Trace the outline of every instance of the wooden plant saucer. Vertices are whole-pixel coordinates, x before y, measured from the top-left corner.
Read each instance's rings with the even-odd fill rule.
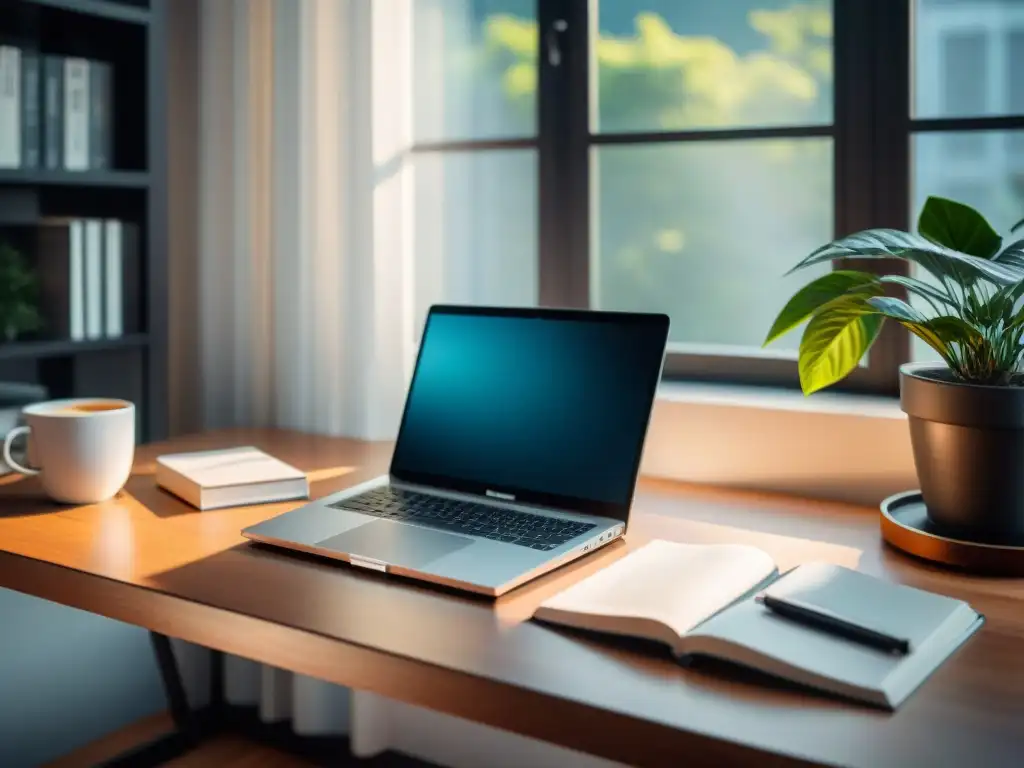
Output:
[[[888,497],[881,504],[881,529],[884,540],[890,545],[904,552],[922,559],[974,573],[991,575],[1024,577],[1024,541],[970,540],[941,531],[927,516],[927,510],[920,491],[909,491]]]

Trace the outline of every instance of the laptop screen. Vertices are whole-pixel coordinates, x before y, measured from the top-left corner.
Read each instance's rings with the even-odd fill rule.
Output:
[[[623,519],[628,515],[651,408],[660,373],[668,330],[668,318],[662,315],[546,310],[508,310],[434,307],[428,317],[390,471],[397,479]]]

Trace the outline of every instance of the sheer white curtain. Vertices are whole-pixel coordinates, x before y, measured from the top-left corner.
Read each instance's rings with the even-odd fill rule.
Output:
[[[382,3],[336,0],[206,0],[200,7],[200,220],[199,297],[203,419],[204,426],[269,425],[368,438],[393,436],[409,372],[416,320],[408,297],[412,286],[410,207],[402,204],[411,189],[410,172],[403,159],[408,142],[398,80],[388,71],[402,67],[393,54],[374,62],[372,37],[400,34],[400,28],[376,29]],[[395,95],[384,104],[374,103],[370,94],[385,88]]]
[[[416,41],[420,51],[449,43],[437,37],[445,11],[465,9],[467,0],[198,0],[198,247],[196,271],[196,324],[202,426],[267,425],[364,438],[394,437],[426,308],[436,301],[531,303],[536,301],[536,169],[533,149],[484,155],[413,155],[413,78],[413,15],[425,22]],[[355,752],[366,755],[389,747],[451,766],[602,765],[606,763],[509,734],[278,670],[237,657],[226,659],[225,695],[231,703],[257,705],[267,721],[290,720],[295,730],[304,734],[350,733]],[[175,645],[199,702],[207,661],[201,648]],[[420,104],[444,95],[418,93]]]

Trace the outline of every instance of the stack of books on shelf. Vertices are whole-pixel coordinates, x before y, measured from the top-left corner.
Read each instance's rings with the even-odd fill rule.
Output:
[[[113,69],[110,63],[44,54],[34,49],[3,45],[0,49],[0,168],[12,168],[80,171],[106,169],[112,166],[113,126]]]
[[[47,218],[33,226],[4,228],[0,233],[0,241],[6,241],[22,253],[35,274],[38,287],[38,304],[43,323],[39,337],[79,341],[117,338],[142,331],[141,282],[138,225],[113,219]]]

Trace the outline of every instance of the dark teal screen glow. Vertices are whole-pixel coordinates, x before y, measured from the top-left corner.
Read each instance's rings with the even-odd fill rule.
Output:
[[[436,312],[430,314],[393,461],[392,472],[456,480],[478,492],[484,489],[516,493],[519,499],[560,497],[623,505],[630,501],[664,349],[668,320],[660,316],[615,316],[583,313],[523,316],[497,316]]]

